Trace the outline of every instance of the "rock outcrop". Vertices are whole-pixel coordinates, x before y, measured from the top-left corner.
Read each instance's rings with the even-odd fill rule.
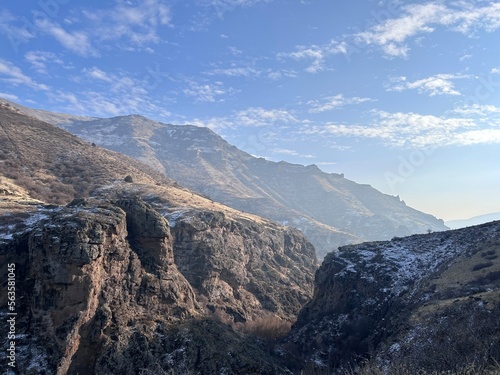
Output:
[[[498,329],[500,321],[500,221],[460,230],[398,238],[388,242],[378,242],[347,246],[340,249],[338,254],[329,254],[316,274],[314,297],[302,310],[285,346],[300,353],[304,361],[299,367],[308,362],[332,371],[343,366],[354,366],[369,358],[388,373],[395,368],[418,369],[430,371],[462,371],[469,366],[479,366],[479,372],[486,373],[488,366],[500,360],[500,333]]]
[[[9,263],[16,266],[16,326],[17,374],[155,374],[159,373],[174,374],[190,373],[273,374],[287,373],[286,369],[276,364],[261,341],[235,332],[231,325],[223,324],[214,312],[218,309],[230,323],[250,321],[270,313],[281,319],[292,319],[311,295],[313,274],[316,262],[313,248],[299,233],[276,226],[265,228],[251,222],[240,222],[225,217],[223,213],[195,211],[171,219],[172,224],[161,214],[138,197],[106,200],[76,200],[66,207],[41,207],[35,215],[40,220],[19,233],[2,240],[0,244],[0,271],[6,276]],[[2,316],[7,316],[7,293],[1,293]],[[1,325],[2,336],[6,335],[6,325]]]
[[[263,310],[284,319],[293,322],[301,307],[312,297],[313,274],[316,268],[314,249],[297,230],[278,226],[258,225],[247,220],[238,220],[227,218],[222,212],[212,212],[192,211],[176,217],[173,229],[175,261],[177,267],[195,289],[198,296],[206,297],[206,306],[213,312],[220,313],[233,322],[244,322],[254,320],[262,316]]]

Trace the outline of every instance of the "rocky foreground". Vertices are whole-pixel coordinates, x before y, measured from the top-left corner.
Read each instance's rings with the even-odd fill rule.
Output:
[[[182,212],[161,214],[139,198],[120,198],[112,201],[92,200],[78,200],[66,207],[45,207],[33,214],[31,227],[17,234],[4,236],[0,246],[0,268],[5,276],[9,264],[15,264],[16,282],[16,374],[106,374],[169,373],[176,374],[196,372],[215,374],[280,373],[285,370],[270,357],[262,341],[235,331],[249,323],[271,317],[277,321],[290,322],[312,294],[313,278],[316,262],[313,248],[298,231],[276,226],[264,226],[253,222],[228,218],[221,212]],[[7,294],[1,293],[0,306],[7,307]],[[4,318],[9,310],[2,309]]]

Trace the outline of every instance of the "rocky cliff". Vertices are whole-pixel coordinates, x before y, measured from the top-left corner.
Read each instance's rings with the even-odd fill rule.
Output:
[[[340,249],[338,254],[329,254],[316,274],[314,297],[302,310],[287,341],[289,350],[301,353],[303,360],[330,371],[357,365],[370,358],[371,374],[381,370],[389,374],[418,369],[422,371],[451,371],[455,374],[468,369],[477,373],[490,373],[488,367],[500,361],[500,228],[500,221],[460,230],[398,238],[388,242],[378,242],[347,246]]]
[[[138,198],[121,197],[113,200],[76,200],[66,207],[40,206],[29,218],[27,227],[0,240],[0,270],[5,276],[9,265],[15,264],[16,292],[16,326],[17,374],[137,374],[170,373],[175,374],[195,372],[211,373],[286,373],[285,369],[273,363],[262,342],[234,331],[231,325],[223,324],[216,310],[222,312],[226,322],[243,324],[271,314],[279,319],[292,319],[312,293],[312,276],[315,266],[314,250],[299,233],[276,226],[262,227],[255,223],[231,219],[219,212],[200,212],[178,213],[169,221],[150,205]],[[7,317],[7,293],[1,293],[2,317]],[[2,324],[2,337],[7,336],[7,326]],[[4,349],[1,360],[5,361]]]

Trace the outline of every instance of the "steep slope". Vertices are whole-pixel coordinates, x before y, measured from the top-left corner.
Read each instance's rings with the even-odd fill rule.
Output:
[[[274,364],[256,340],[236,333],[206,312],[188,281],[179,270],[174,259],[176,246],[167,221],[149,206],[134,199],[120,199],[114,203],[90,200],[77,206],[44,210],[38,213],[42,219],[22,234],[0,245],[0,269],[7,275],[11,269],[16,281],[16,304],[11,311],[7,309],[7,293],[1,293],[2,316],[7,317],[8,312],[15,312],[16,374],[56,374],[126,374],[166,372],[176,374],[182,371],[203,371],[214,375],[226,370],[231,373],[285,373]],[[8,347],[3,347],[0,361],[4,364]],[[1,334],[7,337],[7,325],[1,324]],[[223,260],[219,260],[219,267],[225,271]],[[205,341],[207,346],[198,346]]]
[[[490,373],[487,369],[500,361],[500,221],[459,230],[400,238],[387,242],[377,242],[346,246],[340,249],[338,254],[329,254],[316,274],[314,298],[302,310],[288,340],[288,350],[302,353],[305,362],[314,363],[330,371],[371,358],[371,373],[385,369],[383,373],[395,374],[418,369],[422,371],[449,371],[456,373],[469,369],[470,373]]]
[[[136,160],[93,146],[58,128],[21,114],[4,106],[0,111],[2,161],[0,167],[0,273],[8,274],[9,265],[15,264],[16,294],[16,328],[17,366],[14,373],[103,374],[196,373],[275,374],[288,373],[285,368],[274,363],[262,341],[242,332],[251,332],[255,325],[268,321],[288,328],[301,307],[312,295],[313,275],[317,265],[313,247],[298,231],[212,201],[179,186]],[[5,279],[1,284],[0,313],[6,319],[8,315],[7,283]],[[0,363],[7,363],[7,341],[3,341]],[[2,337],[7,337],[9,327],[3,323],[0,328]],[[132,176],[133,182],[124,182],[124,176]],[[62,187],[69,190],[61,195]],[[67,206],[56,205],[71,201]]]
[[[448,229],[441,220],[408,207],[398,198],[383,194],[368,185],[361,185],[346,179],[342,175],[323,173],[315,164],[306,167],[283,162],[277,163],[254,157],[232,146],[206,127],[168,125],[156,122],[138,115],[86,121],[71,120],[64,124],[58,120],[58,125],[88,141],[136,158],[163,172],[186,187],[232,207],[296,227],[306,234],[314,245],[320,257],[344,244],[373,240],[389,239],[393,237]]]
[[[29,191],[31,197],[54,203],[67,203],[77,196],[85,196],[97,187],[116,180],[123,180],[128,174],[137,182],[152,184],[167,182],[167,178],[159,172],[147,167],[134,159],[90,144],[65,131],[31,117],[26,116],[15,110],[6,106],[0,105],[0,171],[2,176],[9,179],[14,184]]]

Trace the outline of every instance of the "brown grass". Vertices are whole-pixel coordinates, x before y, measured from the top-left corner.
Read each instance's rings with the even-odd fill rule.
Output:
[[[266,315],[255,320],[237,324],[235,329],[244,333],[253,335],[269,342],[273,342],[283,337],[288,334],[291,328],[291,322],[282,319],[271,313],[267,313]]]

